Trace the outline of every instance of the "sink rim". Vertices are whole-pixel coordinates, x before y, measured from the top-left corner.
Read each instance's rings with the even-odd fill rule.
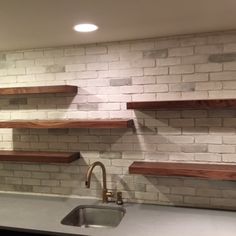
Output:
[[[67,226],[72,226],[82,228],[114,228],[118,226],[121,222],[126,213],[126,209],[122,206],[109,206],[101,204],[93,205],[86,204],[84,205],[80,205],[74,208],[62,219],[60,223]],[[80,225],[75,225],[68,223],[64,222],[69,219],[68,218],[74,214],[75,214],[81,210],[85,210],[83,209],[95,209],[100,210],[98,209],[105,210],[113,210],[119,212],[120,212],[121,216],[117,224],[114,224],[114,226],[107,225],[103,225],[95,224],[92,226],[88,224],[87,227],[84,223]],[[81,220],[83,220],[82,217]]]

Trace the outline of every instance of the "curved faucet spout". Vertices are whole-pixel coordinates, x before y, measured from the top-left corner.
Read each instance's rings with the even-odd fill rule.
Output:
[[[90,166],[87,172],[86,176],[86,180],[85,184],[87,188],[90,188],[91,178],[93,170],[96,166],[100,166],[102,170],[103,182],[103,189],[104,189],[108,188],[106,186],[106,170],[104,164],[101,162],[97,161],[92,164]]]
[[[112,193],[107,191],[107,184],[106,175],[106,171],[105,167],[103,163],[99,161],[97,161],[90,165],[90,166],[87,172],[86,176],[86,180],[85,184],[87,188],[90,188],[91,178],[93,170],[96,166],[100,166],[102,170],[103,187],[103,202],[108,202],[108,197],[111,197],[112,195]]]

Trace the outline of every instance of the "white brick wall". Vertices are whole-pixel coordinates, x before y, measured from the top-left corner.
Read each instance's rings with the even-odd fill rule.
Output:
[[[223,98],[236,98],[236,33],[232,32],[156,39],[103,44],[8,52],[2,52],[0,59],[0,87],[57,85],[61,84],[78,85],[78,95],[53,95],[8,96],[0,98],[1,120],[17,119],[116,118],[134,118],[137,129],[74,129],[52,130],[2,129],[0,133],[0,150],[22,150],[81,151],[82,159],[67,165],[47,165],[23,163],[0,163],[0,173],[1,179],[0,190],[12,191],[100,196],[101,189],[99,168],[97,171],[90,190],[84,187],[85,175],[88,165],[95,161],[100,160],[106,165],[108,174],[108,186],[124,192],[124,197],[130,201],[163,204],[214,207],[235,207],[235,182],[221,181],[212,181],[189,178],[148,177],[128,174],[128,166],[135,160],[144,160],[236,164],[236,126],[235,111],[224,110],[216,111],[212,110],[140,111],[126,110],[126,102],[130,101]]]

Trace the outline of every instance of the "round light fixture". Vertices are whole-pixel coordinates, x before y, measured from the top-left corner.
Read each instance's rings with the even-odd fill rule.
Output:
[[[74,30],[78,32],[90,32],[94,31],[98,29],[98,26],[97,26],[93,24],[79,24],[74,26]]]

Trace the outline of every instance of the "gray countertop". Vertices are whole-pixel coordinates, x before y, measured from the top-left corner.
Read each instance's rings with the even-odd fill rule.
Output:
[[[35,230],[79,235],[102,236],[118,236],[122,235],[127,236],[197,236],[236,236],[236,212],[219,211],[215,210],[209,210],[186,208],[138,204],[125,204],[126,214],[118,227],[105,229],[97,228],[90,229],[62,225],[60,222],[71,210],[79,205],[93,204],[97,204],[100,202],[95,199],[47,196],[19,194],[13,193],[0,193],[0,228],[8,227],[22,229],[29,231]]]

